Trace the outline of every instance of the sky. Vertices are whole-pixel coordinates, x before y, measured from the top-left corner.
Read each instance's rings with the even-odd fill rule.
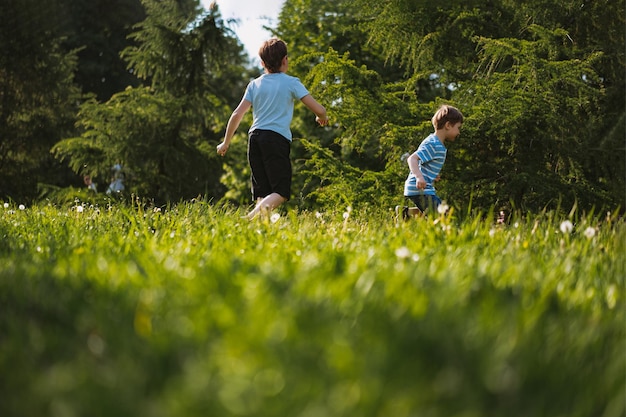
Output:
[[[253,62],[259,63],[258,54],[258,49],[262,42],[271,36],[270,32],[263,29],[264,25],[274,27],[277,23],[279,13],[285,0],[215,0],[218,6],[223,19],[226,23],[230,19],[239,19],[238,23],[227,24],[230,29],[234,31]],[[208,9],[213,0],[201,0],[203,7]]]

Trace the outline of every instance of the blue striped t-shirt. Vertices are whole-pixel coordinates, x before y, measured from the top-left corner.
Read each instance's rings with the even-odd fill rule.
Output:
[[[436,191],[433,184],[435,179],[439,174],[442,168],[446,158],[447,152],[446,148],[434,133],[423,140],[415,153],[420,158],[420,170],[427,184],[425,190],[418,190],[416,184],[416,176],[410,172],[405,182],[404,193],[405,196],[423,195],[436,195]]]

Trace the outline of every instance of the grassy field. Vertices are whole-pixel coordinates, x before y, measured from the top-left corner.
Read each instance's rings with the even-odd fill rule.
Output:
[[[0,415],[9,417],[138,416],[450,417],[508,416],[620,417],[626,414],[626,328],[624,296],[626,229],[623,220],[609,214],[598,216],[577,214],[562,218],[551,212],[511,219],[505,224],[468,216],[462,220],[451,214],[396,225],[389,211],[362,213],[343,208],[331,213],[281,212],[252,222],[241,219],[242,212],[198,202],[158,209],[123,206],[21,207],[11,203],[0,207]]]

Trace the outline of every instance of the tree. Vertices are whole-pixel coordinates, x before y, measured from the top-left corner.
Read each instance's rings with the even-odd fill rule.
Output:
[[[68,178],[66,170],[51,157],[49,150],[55,142],[72,131],[76,104],[80,98],[79,90],[74,83],[74,72],[77,66],[76,52],[64,50],[63,39],[57,31],[56,21],[50,17],[61,13],[60,4],[55,1],[42,3],[34,0],[8,0],[0,3],[0,13],[5,23],[0,28],[0,136],[0,196],[26,202],[36,198],[38,184],[53,183],[61,178]]]
[[[221,124],[227,117],[227,103],[233,99],[230,90],[234,87],[230,73],[243,74],[243,48],[224,26],[216,6],[205,12],[192,0],[188,2],[145,0],[147,17],[132,36],[138,45],[123,52],[133,72],[148,84],[116,94],[106,103],[88,102],[83,105],[79,114],[79,123],[83,130],[82,136],[64,140],[55,147],[57,157],[67,159],[75,172],[105,177],[111,165],[118,163],[125,167],[128,178],[129,191],[141,197],[152,198],[159,203],[180,199],[185,199],[204,194],[211,198],[219,198],[223,192],[219,180],[221,165],[207,140],[213,139],[216,143]]]
[[[136,86],[140,83],[135,75],[129,71],[125,62],[120,56],[120,52],[130,45],[129,35],[133,30],[133,26],[145,19],[145,11],[140,0],[60,0],[62,7],[57,25],[59,31],[65,35],[64,48],[77,51],[78,63],[75,75],[75,81],[81,88],[84,93],[94,94],[99,101],[106,101],[114,94],[123,90],[129,86]]]
[[[287,0],[276,33],[293,37],[296,48],[306,52],[317,51],[294,67],[297,76],[311,72],[317,94],[323,97],[325,89],[337,130],[332,140],[330,157],[361,171],[363,177],[375,174],[394,182],[399,195],[406,171],[394,179],[384,174],[395,169],[400,154],[414,150],[430,129],[429,118],[442,101],[458,106],[467,116],[461,140],[453,144],[439,189],[456,204],[487,208],[494,206],[531,210],[576,204],[585,208],[620,205],[624,200],[624,10],[623,2],[603,1],[599,3],[495,0],[436,3],[423,0],[376,1],[370,0],[349,0],[333,3]],[[337,75],[337,69],[350,67],[347,55],[330,59],[328,51],[337,37],[351,32],[384,65]],[[312,156],[308,175],[325,179],[326,183],[344,181]],[[369,70],[375,71],[364,84],[357,80]],[[389,65],[400,65],[405,72],[386,71]],[[357,67],[366,61],[351,56]],[[374,99],[361,99],[375,90]],[[340,96],[331,93],[343,86]],[[358,189],[358,184],[339,189]],[[363,118],[375,121],[369,125]],[[318,6],[321,13],[311,11]]]

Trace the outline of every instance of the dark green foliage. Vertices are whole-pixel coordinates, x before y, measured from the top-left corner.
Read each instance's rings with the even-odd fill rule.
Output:
[[[67,51],[61,45],[63,41],[56,30],[54,17],[62,10],[56,1],[47,2],[43,8],[39,1],[18,1],[10,0],[0,3],[0,14],[4,22],[0,27],[0,193],[25,202],[36,197],[38,183],[59,183],[62,179],[67,181],[69,172],[56,162],[49,153],[50,147],[71,131],[80,91],[73,82],[73,75],[77,65],[76,51]]]
[[[67,40],[63,43],[66,47],[79,50],[77,54],[79,62],[75,76],[75,81],[81,88],[84,93],[94,94],[99,101],[106,101],[114,94],[123,90],[130,86],[137,86],[139,81],[133,72],[129,71],[126,63],[120,56],[121,51],[128,47],[130,42],[128,36],[133,30],[133,26],[145,19],[146,14],[142,4],[141,0],[62,0],[63,8],[63,17],[59,23],[59,29],[66,33]]]
[[[83,132],[80,137],[65,140],[56,145],[54,150],[57,156],[68,161],[73,171],[105,179],[111,166],[121,164],[125,169],[127,192],[163,203],[204,195],[208,198],[219,198],[223,193],[219,180],[221,173],[221,163],[207,140],[217,139],[219,122],[227,118],[227,104],[233,101],[232,87],[240,87],[242,80],[232,84],[233,76],[229,73],[243,74],[241,48],[224,27],[218,11],[214,8],[202,14],[189,3],[186,8],[173,1],[161,2],[145,1],[148,16],[132,36],[139,46],[126,49],[124,54],[134,72],[151,86],[132,88],[117,94],[104,104],[93,101],[84,103],[79,114],[79,123]]]
[[[79,186],[83,181],[50,155],[50,148],[61,139],[74,133],[74,123],[82,92],[106,98],[138,80],[125,69],[118,52],[127,45],[125,37],[131,25],[141,19],[143,11],[138,0],[127,0],[114,2],[54,0],[44,2],[27,0],[21,1],[7,0],[0,3],[0,11],[3,21],[0,31],[0,141],[0,195],[24,202],[40,197],[42,190],[69,185]]]
[[[391,206],[402,200],[402,187],[408,168],[400,156],[413,151],[432,129],[428,120],[442,102],[458,106],[467,118],[460,140],[452,144],[438,189],[442,197],[455,206],[515,208],[534,211],[549,207],[611,208],[626,202],[625,41],[624,2],[605,0],[595,2],[531,0],[448,1],[442,4],[424,0],[375,1],[371,0],[286,0],[274,33],[288,41],[292,75],[298,76],[329,111],[331,127],[319,128],[307,108],[297,104],[293,124],[294,203],[306,207],[347,198],[333,190],[360,190],[364,178],[379,190],[370,194],[351,192],[352,205],[369,204]],[[0,11],[7,22],[0,30],[1,63],[0,194],[15,199],[30,198],[61,186],[81,186],[80,174],[91,173],[104,189],[112,163],[121,163],[127,168],[128,192],[163,202],[200,195],[242,203],[248,202],[248,175],[244,153],[247,119],[241,127],[236,151],[228,161],[215,158],[214,145],[220,141],[230,110],[236,106],[249,79],[257,75],[255,69],[246,69],[243,48],[224,25],[216,7],[204,12],[196,1],[117,0],[113,2],[51,0],[43,4],[11,1],[0,4]],[[73,126],[81,100],[79,88],[97,98],[84,103]],[[73,174],[47,152],[54,146],[54,152],[72,167]],[[339,178],[326,168],[343,166],[347,177]],[[320,149],[328,150],[329,165],[319,164]]]
[[[206,108],[210,98],[203,102],[177,98],[166,93],[157,93],[148,88],[136,88],[114,95],[107,103],[87,102],[82,106],[80,117],[85,132],[82,137],[64,140],[54,147],[55,154],[61,159],[68,159],[71,168],[76,172],[102,179],[102,192],[108,182],[111,167],[119,162],[123,165],[126,178],[127,193],[150,197],[161,203],[174,199],[195,197],[200,194],[216,195],[219,183],[216,179],[220,171],[220,167],[205,141],[197,140],[203,136],[194,126],[203,126],[202,118],[184,110],[193,104],[195,109]],[[215,111],[209,107],[207,111]]]
[[[332,18],[334,34],[350,35],[349,45],[368,45],[349,59],[368,66],[350,74],[349,82],[334,83],[331,76],[337,72],[337,59],[303,59],[293,68],[298,76],[314,73],[312,80],[324,79],[317,91],[329,106],[337,128],[333,139],[321,143],[333,150],[332,157],[363,172],[397,171],[384,177],[394,182],[399,198],[408,168],[396,169],[400,154],[413,151],[430,131],[429,119],[442,101],[459,107],[467,116],[460,140],[451,146],[438,189],[443,198],[458,206],[487,206],[516,207],[531,210],[576,204],[586,208],[614,207],[625,202],[626,163],[624,149],[624,7],[623,2],[585,4],[573,2],[452,1],[441,4],[424,1],[381,2],[365,0],[347,1],[334,5],[309,1],[287,1],[277,32],[280,36],[293,36],[296,51],[344,50],[320,28]],[[331,172],[317,172],[317,176],[332,180]],[[370,69],[379,76],[369,76],[358,81]],[[389,205],[386,192],[379,203]],[[393,64],[399,64],[405,71],[400,74]],[[363,201],[372,201],[372,195],[363,195]]]

